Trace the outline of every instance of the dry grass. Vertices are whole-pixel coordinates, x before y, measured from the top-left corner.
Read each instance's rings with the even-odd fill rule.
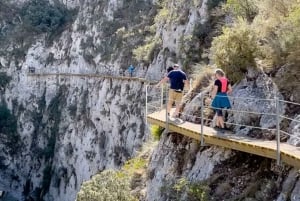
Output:
[[[193,66],[193,72],[192,77],[193,81],[192,86],[192,90],[194,93],[198,93],[203,90],[208,88],[208,87],[212,86],[213,83],[214,73],[215,68],[210,66],[198,64],[197,64]]]

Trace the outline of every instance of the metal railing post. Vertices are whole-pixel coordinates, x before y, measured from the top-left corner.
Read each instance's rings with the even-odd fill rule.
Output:
[[[164,93],[164,87],[165,86],[161,85],[161,103],[160,108],[163,109],[163,105]]]
[[[276,128],[277,134],[276,132],[277,136],[276,134],[277,144],[277,165],[280,165],[281,156],[280,155],[280,118],[279,103],[279,98],[277,97],[275,98],[276,104]]]
[[[146,96],[145,103],[146,101],[145,106],[146,111],[145,114],[145,121],[147,126],[147,121],[148,107],[148,85],[146,85]]]
[[[168,110],[167,112],[168,106],[168,88],[166,88],[166,94],[165,92],[166,96],[166,99],[165,97],[166,101],[166,115],[165,113],[166,119],[166,132],[164,133],[168,133],[169,131],[169,123]]]
[[[204,146],[204,141],[203,132],[204,124],[203,126],[204,122],[204,94],[201,94],[201,146]]]

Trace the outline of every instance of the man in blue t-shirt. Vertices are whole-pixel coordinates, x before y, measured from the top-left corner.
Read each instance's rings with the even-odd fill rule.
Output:
[[[172,116],[173,118],[177,118],[179,113],[180,108],[180,104],[183,96],[183,90],[186,85],[187,90],[188,88],[189,90],[189,82],[185,73],[180,69],[178,64],[176,64],[172,67],[174,67],[174,70],[170,71],[157,85],[158,86],[165,82],[170,81],[169,99],[167,107],[168,116],[170,113],[170,111],[173,104],[175,101],[176,107],[176,109],[173,115]]]

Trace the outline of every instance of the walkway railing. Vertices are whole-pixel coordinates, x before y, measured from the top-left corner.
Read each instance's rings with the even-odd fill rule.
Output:
[[[128,70],[119,69],[115,69],[110,67],[102,67],[95,70],[90,70],[90,69],[78,71],[76,71],[73,69],[64,68],[60,69],[56,68],[42,68],[40,69],[29,67],[27,71],[29,76],[30,75],[56,75],[61,74],[68,75],[66,74],[75,75],[96,75],[118,77],[131,77],[144,78],[146,74],[146,70],[140,70],[138,69],[132,73],[132,76],[128,71]]]
[[[236,126],[236,128],[240,128],[259,129],[265,132],[267,131],[271,132],[271,134],[276,136],[277,152],[277,164],[280,165],[280,150],[281,136],[289,136],[289,137],[300,141],[300,137],[290,133],[289,129],[284,130],[284,128],[281,128],[280,124],[283,120],[291,122],[300,123],[300,119],[292,118],[284,115],[284,109],[287,104],[291,104],[295,107],[300,107],[300,103],[291,102],[289,101],[281,100],[277,97],[264,99],[262,98],[242,97],[228,96],[232,105],[232,109],[223,109],[223,111],[227,111],[229,115],[240,115],[244,114],[257,115],[256,118],[260,118],[264,115],[273,120],[274,128],[262,127],[258,125],[254,125],[242,123],[242,121],[238,122],[234,122],[229,120],[225,121],[226,125]],[[185,119],[192,119],[197,122],[201,121],[201,132],[200,130],[201,138],[200,136],[202,146],[204,145],[203,126],[208,123],[212,124],[215,118],[210,118],[205,115],[205,111],[210,110],[217,109],[211,107],[209,99],[210,99],[209,94],[204,92],[198,93],[189,92],[188,94],[194,97],[194,99],[199,101],[193,101],[187,104],[189,109],[194,108],[193,113],[184,110],[178,114],[180,114],[180,118]],[[166,107],[168,101],[168,91],[166,87],[158,88],[154,86],[148,85],[146,88],[146,116],[151,113],[155,112],[160,111]],[[265,112],[254,111],[257,109],[253,108],[246,110],[236,109],[235,105],[236,101],[242,101],[246,103],[250,101],[256,104],[261,104],[263,103],[268,106]],[[168,120],[166,122],[166,132],[168,132],[169,124]],[[168,119],[167,110],[166,112],[166,120]],[[194,113],[198,113],[195,115]]]

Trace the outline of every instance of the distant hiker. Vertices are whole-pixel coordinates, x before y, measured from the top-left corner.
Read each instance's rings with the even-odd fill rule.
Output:
[[[29,73],[35,73],[35,67],[29,67]]]
[[[213,100],[211,105],[213,108],[217,116],[216,123],[216,130],[222,132],[220,133],[224,133],[225,126],[224,125],[224,121],[222,109],[227,108],[231,108],[231,105],[229,100],[227,94],[230,94],[232,92],[232,88],[230,84],[228,79],[225,77],[225,73],[220,69],[219,69],[215,71],[215,76],[216,78],[212,92],[212,96]]]
[[[132,64],[128,67],[128,71],[130,75],[131,78],[133,75],[133,73],[135,69],[135,68]]]
[[[167,112],[169,117],[170,115],[170,111],[173,104],[175,101],[176,109],[172,116],[173,118],[177,118],[179,115],[180,105],[183,95],[183,90],[185,85],[187,89],[188,87],[189,89],[189,82],[185,73],[181,70],[180,69],[178,64],[176,64],[173,66],[173,70],[170,68],[168,68],[169,72],[157,85],[158,86],[169,81],[170,81],[169,100],[167,106]]]

